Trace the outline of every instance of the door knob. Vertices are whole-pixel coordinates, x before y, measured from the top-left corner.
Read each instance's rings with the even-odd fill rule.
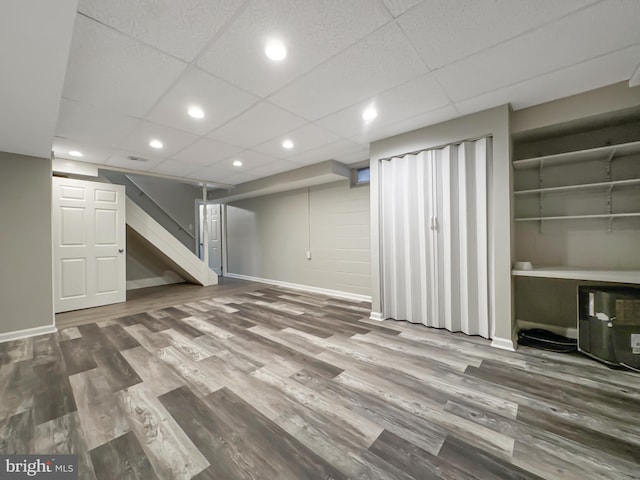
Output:
[[[120,253],[123,253],[124,251],[124,249],[118,249],[119,254]]]

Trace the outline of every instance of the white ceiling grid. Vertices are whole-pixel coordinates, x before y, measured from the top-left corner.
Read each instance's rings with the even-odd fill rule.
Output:
[[[639,0],[379,0],[202,0],[176,1],[80,0],[77,14],[54,145],[57,157],[68,158],[69,149],[82,150],[85,161],[213,182],[236,184],[333,158],[348,164],[367,159],[369,142],[508,102],[518,109],[628,79],[640,61]],[[265,42],[276,37],[286,44],[289,56],[280,63],[264,57]],[[198,105],[205,111],[205,118],[196,121],[185,113],[190,105]],[[375,106],[379,116],[368,123],[361,118],[364,108]],[[147,145],[152,137],[161,140],[165,146],[157,151]],[[282,148],[284,138],[295,143],[292,149]],[[129,160],[130,155],[149,159],[145,162]],[[242,168],[231,165],[239,158]]]

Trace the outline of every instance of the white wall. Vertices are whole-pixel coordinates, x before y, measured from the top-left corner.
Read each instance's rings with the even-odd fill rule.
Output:
[[[53,325],[52,268],[51,209],[51,160],[0,152],[0,309],[0,334],[38,327]]]
[[[238,201],[228,205],[226,211],[227,239],[227,271],[231,273],[369,296],[370,288],[369,186],[349,187],[349,180],[339,182]],[[307,261],[306,253],[309,249],[313,257]]]

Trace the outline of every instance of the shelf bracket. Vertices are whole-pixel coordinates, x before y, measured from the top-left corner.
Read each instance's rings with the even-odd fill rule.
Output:
[[[543,179],[544,159],[541,159],[539,166],[538,186],[539,190],[543,188]],[[544,192],[540,190],[538,197],[538,217],[543,217],[543,206]],[[539,229],[540,233],[543,233],[543,222],[541,221],[539,225]]]
[[[612,192],[614,188],[614,185],[610,185],[608,189],[607,200],[607,213],[612,214],[613,209],[612,206]]]
[[[607,232],[610,233],[612,232],[612,225],[614,218],[612,215],[610,218],[609,216]]]

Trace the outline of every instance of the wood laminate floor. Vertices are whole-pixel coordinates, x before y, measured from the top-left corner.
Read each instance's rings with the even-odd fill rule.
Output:
[[[78,453],[81,479],[370,479],[564,479],[640,479],[640,375],[610,369],[582,356],[546,353],[522,347],[516,354],[493,349],[486,340],[401,322],[368,320],[369,305],[262,285],[230,283],[226,290],[184,290],[182,294],[147,295],[125,307],[108,307],[66,316],[69,326],[54,334],[0,344],[0,453]]]

